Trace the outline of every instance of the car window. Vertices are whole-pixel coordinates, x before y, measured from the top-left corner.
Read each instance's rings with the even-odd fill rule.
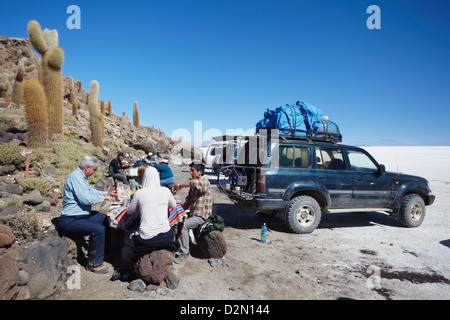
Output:
[[[229,163],[234,159],[236,150],[236,145],[234,144],[229,144],[224,147],[223,148],[221,152],[222,157],[222,161]]]
[[[279,166],[282,167],[308,168],[312,167],[311,166],[311,151],[309,147],[299,146],[279,145]]]
[[[242,145],[235,151],[237,155],[237,159],[236,164],[241,165],[269,165],[269,160],[268,156],[269,154],[270,144],[267,143],[267,139],[259,137],[251,137]]]
[[[320,147],[316,147],[316,165],[317,169],[336,170],[346,170],[345,160],[343,156],[342,150],[338,148]]]
[[[359,151],[352,150],[348,150],[348,155],[350,163],[352,170],[359,171],[372,171],[377,169],[377,167],[375,163],[364,153]]]

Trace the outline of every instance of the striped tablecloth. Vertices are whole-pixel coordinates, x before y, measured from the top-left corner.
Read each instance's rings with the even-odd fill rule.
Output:
[[[131,233],[135,232],[139,227],[140,221],[140,217],[139,213],[129,214],[127,212],[127,207],[119,206],[110,209],[107,214],[111,227],[116,228],[120,228]],[[175,209],[169,209],[168,215],[169,223],[171,227],[175,226],[182,217],[188,217],[186,213],[179,203],[178,203]]]

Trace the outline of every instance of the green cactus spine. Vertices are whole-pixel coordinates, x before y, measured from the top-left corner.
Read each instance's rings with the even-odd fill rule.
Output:
[[[139,126],[139,113],[137,100],[134,104],[133,111],[133,120],[134,126],[138,128]]]
[[[58,45],[58,34],[56,30],[51,30],[45,29],[43,33],[38,21],[32,20],[28,24],[28,34],[33,47],[41,54],[40,65],[38,68],[39,79],[43,85],[47,99],[47,105],[49,121],[49,134],[50,138],[54,134],[63,134],[63,101],[62,78],[62,66],[64,59],[64,51]]]
[[[35,148],[45,148],[48,144],[48,127],[47,104],[46,96],[42,85],[36,79],[26,80],[23,86],[25,113],[27,124],[27,132],[28,146]]]
[[[94,145],[98,147],[103,147],[102,130],[102,126],[101,121],[98,116],[100,114],[98,108],[99,84],[96,80],[92,80],[90,84],[88,103],[90,118],[91,136],[91,140]]]

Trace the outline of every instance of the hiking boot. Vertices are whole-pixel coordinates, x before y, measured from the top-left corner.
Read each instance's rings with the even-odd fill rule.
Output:
[[[177,257],[174,260],[174,261],[176,264],[180,264],[184,263],[190,258],[190,254],[189,253],[187,254],[181,254]]]
[[[109,272],[109,267],[108,267],[103,264],[100,265],[95,267],[93,265],[87,264],[86,269],[94,273],[101,274],[105,274]]]

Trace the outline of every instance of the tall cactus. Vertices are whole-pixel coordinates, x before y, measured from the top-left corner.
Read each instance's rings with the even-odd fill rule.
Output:
[[[23,82],[25,71],[24,64],[24,60],[20,60],[17,70],[15,80],[13,85],[12,98],[11,100],[17,105],[19,106],[22,104],[23,92]]]
[[[78,115],[78,106],[77,102],[73,102],[72,105],[72,112],[73,116],[77,117]]]
[[[74,81],[72,77],[69,77],[69,101],[72,105],[75,101],[75,96]]]
[[[101,106],[100,111],[101,109],[100,113],[103,115],[105,115],[105,104],[104,100],[101,100]]]
[[[137,100],[134,104],[133,111],[133,122],[135,127],[138,128],[139,126],[139,113]]]
[[[2,76],[2,80],[0,84],[0,95],[2,98],[6,98],[7,96],[7,92],[9,88],[10,84],[9,80],[8,79],[8,75],[5,71]]]
[[[45,29],[43,33],[38,21],[32,20],[28,24],[28,34],[33,47],[41,54],[40,65],[38,67],[39,79],[43,85],[47,99],[47,105],[49,121],[49,134],[50,138],[54,134],[63,134],[63,102],[62,79],[62,66],[64,59],[64,51],[58,45],[58,34],[56,30],[51,30]]]
[[[111,117],[112,115],[112,109],[111,100],[109,100],[108,103],[108,116]]]
[[[27,132],[28,146],[34,148],[38,148],[40,147],[45,148],[48,144],[48,126],[47,103],[46,95],[42,86],[36,79],[26,80],[23,87],[25,112],[28,134]]]
[[[89,110],[90,116],[91,138],[93,144],[98,147],[103,147],[102,132],[102,124],[100,119],[98,115],[100,114],[98,108],[99,84],[96,80],[92,80],[90,84],[88,103]]]

